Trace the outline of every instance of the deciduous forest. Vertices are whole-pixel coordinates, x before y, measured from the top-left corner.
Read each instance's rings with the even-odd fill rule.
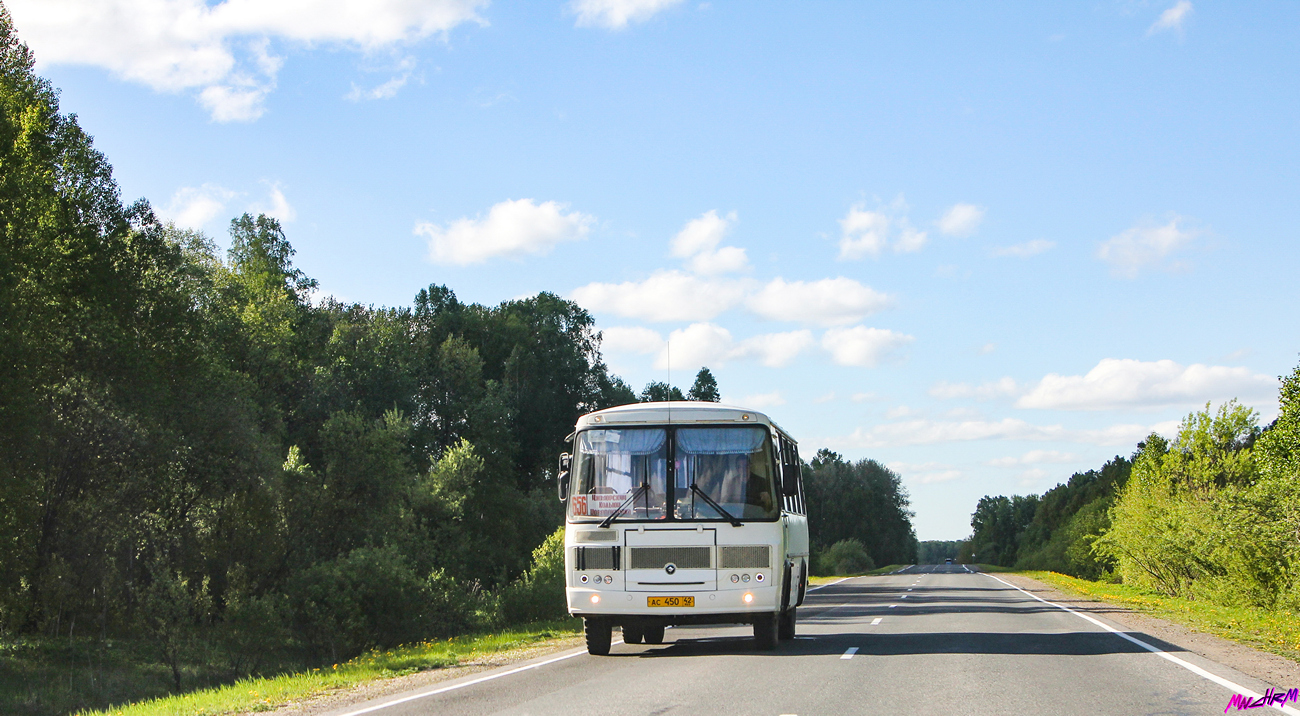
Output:
[[[1300,435],[1300,369],[1282,378],[1279,417],[1262,428],[1256,412],[1233,401],[1188,414],[1172,441],[1154,433],[1141,442],[1130,458],[1116,457],[1100,469],[1077,474],[1042,496],[983,497],[972,517],[973,536],[962,553],[965,560],[1029,569],[1050,570],[1085,578],[1123,582],[1166,595],[1205,600],[1222,605],[1294,610],[1300,607]]]
[[[639,395],[605,367],[594,319],[577,304],[549,293],[489,306],[461,302],[451,288],[435,284],[419,291],[410,307],[377,307],[315,297],[316,282],[294,266],[291,241],[276,219],[246,215],[231,221],[228,251],[220,252],[210,237],[158,221],[147,201],[123,202],[109,163],[74,117],[59,112],[57,91],[33,72],[33,58],[0,11],[0,517],[0,711],[50,714],[58,705],[96,706],[263,673],[338,662],[368,649],[564,615],[554,464],[576,419],[587,411],[637,401]],[[907,499],[897,476],[872,461],[852,463],[823,450],[805,472],[817,547],[854,538],[877,563],[912,561],[916,550]],[[718,380],[705,368],[687,394],[660,382],[647,386],[640,398],[718,400]],[[81,681],[42,683],[26,668],[43,659],[101,667]],[[125,662],[150,665],[145,681],[103,677]]]

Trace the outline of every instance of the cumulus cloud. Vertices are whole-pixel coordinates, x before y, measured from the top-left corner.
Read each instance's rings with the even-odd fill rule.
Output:
[[[700,217],[689,222],[674,238],[671,243],[672,256],[689,259],[688,266],[695,273],[709,275],[742,271],[750,267],[744,249],[729,246],[718,248],[719,244],[737,218],[735,211],[722,218],[718,216],[716,210],[710,210]]]
[[[355,102],[363,100],[381,100],[393,98],[412,78],[417,63],[415,58],[408,56],[399,61],[394,69],[398,72],[386,81],[369,89],[364,89],[356,84],[352,83],[350,92],[345,95],[345,99]]]
[[[1154,226],[1148,223],[1141,223],[1111,238],[1100,245],[1096,256],[1111,266],[1112,275],[1127,278],[1136,278],[1142,269],[1151,266],[1159,266],[1163,268],[1178,268],[1180,264],[1164,264],[1166,257],[1187,245],[1194,236],[1194,232],[1180,228],[1179,223],[1185,221],[1180,217],[1175,217],[1163,226]]]
[[[531,199],[503,201],[491,207],[486,217],[461,218],[444,227],[431,223],[417,223],[413,233],[428,237],[431,258],[435,263],[461,265],[480,263],[492,258],[505,257],[517,258],[526,254],[545,254],[559,243],[584,239],[595,218],[577,211],[565,213],[566,205],[551,201],[538,204]]]
[[[1075,462],[1080,459],[1077,454],[1052,450],[1031,450],[1019,457],[1009,456],[988,461],[988,465],[996,467],[1017,467],[1027,465],[1043,464],[1047,463],[1054,464]]]
[[[726,404],[742,406],[758,409],[783,405],[787,402],[779,390],[774,392],[760,394],[748,395],[738,399],[725,398],[722,402]]]
[[[732,360],[755,360],[768,367],[783,367],[790,364],[800,353],[815,344],[811,332],[807,330],[759,335],[737,342],[728,330],[712,323],[694,323],[684,329],[675,330],[669,336],[667,342],[660,351],[655,364],[657,368],[692,369],[705,365],[723,365]]]
[[[297,212],[284,195],[279,184],[270,184],[269,205],[259,203],[250,206],[250,213],[267,215],[277,219],[282,223],[290,223],[297,219]]]
[[[199,187],[183,187],[175,192],[167,205],[159,209],[159,214],[164,220],[171,221],[180,227],[197,230],[202,229],[225,212],[227,204],[237,196],[236,192],[212,183],[206,183]]]
[[[823,335],[822,346],[830,352],[834,362],[844,366],[872,367],[914,341],[914,337],[889,330],[859,326],[848,328],[832,328]]]
[[[572,0],[569,7],[577,16],[576,25],[586,27],[601,27],[614,30],[624,29],[629,23],[646,21],[660,12],[679,4],[682,0]]]
[[[574,289],[570,297],[588,310],[653,321],[706,321],[739,304],[745,296],[746,284],[740,281],[702,278],[679,271],[658,271],[643,281],[617,283],[593,283]]]
[[[853,323],[893,304],[893,298],[849,278],[837,277],[808,282],[774,279],[747,300],[747,307],[762,318],[829,326]]]
[[[1024,243],[1001,247],[996,247],[991,250],[992,256],[1026,258],[1046,252],[1055,246],[1054,242],[1041,239],[1036,239]]]
[[[919,251],[927,241],[926,234],[915,229],[905,215],[907,205],[900,196],[893,204],[875,211],[866,210],[864,202],[851,207],[847,215],[839,221],[842,231],[839,258],[843,260],[859,259],[868,256],[877,257],[890,246],[895,253],[905,253]]]
[[[31,46],[41,64],[68,64],[100,67],[125,80],[142,83],[155,90],[167,92],[193,91],[215,121],[252,121],[263,114],[265,97],[274,89],[283,58],[271,54],[268,47],[273,39],[303,44],[329,43],[370,51],[447,32],[466,22],[484,23],[476,12],[487,0],[284,0],[280,2],[238,0],[210,3],[203,0],[8,0],[6,4],[23,39]]]
[[[928,391],[931,396],[942,399],[973,398],[981,400],[988,400],[993,398],[1014,396],[1021,390],[1014,380],[1009,377],[1004,377],[997,381],[988,382],[978,385],[972,385],[964,383],[949,383],[945,381],[940,381],[934,384]]]
[[[958,203],[951,207],[938,222],[939,230],[946,235],[962,237],[968,236],[974,233],[982,221],[985,213],[983,209],[972,204]]]
[[[1177,430],[1177,421],[1153,425],[1122,424],[1094,430],[1069,430],[1060,425],[1035,425],[1019,419],[1006,418],[999,421],[981,420],[950,421],[919,419],[887,423],[867,428],[859,428],[849,435],[829,441],[839,448],[875,448],[983,440],[1042,441],[1070,442],[1108,446],[1124,445],[1131,446],[1153,432],[1170,435]]]
[[[1193,10],[1192,3],[1188,0],[1180,0],[1176,4],[1165,10],[1161,14],[1148,30],[1148,35],[1163,31],[1172,30],[1181,33],[1183,29],[1183,23]]]
[[[1049,373],[1017,401],[1016,406],[1023,408],[1069,410],[1149,409],[1174,406],[1195,406],[1210,401],[1221,401],[1236,397],[1245,401],[1270,399],[1276,395],[1278,383],[1274,377],[1253,373],[1245,367],[1210,366],[1199,364],[1184,366],[1170,360],[1146,362],[1135,359],[1102,359],[1085,375],[1066,376]]]
[[[917,463],[891,462],[885,466],[911,482],[922,484],[929,484],[950,481],[962,477],[963,473],[950,465],[936,462]]]

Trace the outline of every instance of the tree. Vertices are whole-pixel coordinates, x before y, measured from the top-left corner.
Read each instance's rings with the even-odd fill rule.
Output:
[[[679,389],[674,386],[670,386],[666,383],[657,381],[652,381],[646,385],[639,397],[639,402],[651,402],[684,401],[686,398]]]
[[[878,564],[906,564],[915,562],[917,543],[912,523],[909,498],[898,475],[874,460],[861,460],[850,464],[836,453],[822,448],[804,471],[810,539],[817,551],[844,540],[858,540]]]
[[[702,367],[698,373],[693,384],[686,395],[687,399],[692,401],[719,402],[720,398],[716,379],[707,367]]]

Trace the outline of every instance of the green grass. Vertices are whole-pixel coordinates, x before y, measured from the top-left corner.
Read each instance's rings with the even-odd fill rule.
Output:
[[[1300,660],[1300,615],[1290,611],[1217,605],[1206,601],[1164,596],[1148,592],[1126,585],[1088,581],[1053,572],[1037,571],[1022,571],[1018,573],[1053,586],[1065,592],[1085,596],[1125,607],[1177,623],[1198,631],[1209,633],[1294,660]]]
[[[848,575],[820,576],[813,576],[809,577],[809,584],[816,586],[840,579],[855,577],[886,574],[897,570],[908,565],[894,564],[882,567],[861,573]]]
[[[202,716],[267,711],[292,702],[371,681],[454,665],[486,655],[577,635],[582,628],[579,619],[562,619],[497,631],[491,633],[422,642],[388,650],[373,651],[340,664],[283,675],[242,679],[234,683],[154,698],[100,710],[76,709],[78,695],[84,705],[84,690],[59,687],[52,699],[49,684],[31,679],[69,680],[67,659],[31,651],[42,647],[12,642],[0,644],[0,659],[9,661],[0,672],[0,687],[5,692],[0,700],[4,713],[74,713],[86,716]],[[160,675],[138,673],[153,667],[135,655],[121,653],[107,673],[123,683],[113,693],[139,693],[140,684],[160,681]],[[45,691],[31,691],[40,683],[44,683]]]

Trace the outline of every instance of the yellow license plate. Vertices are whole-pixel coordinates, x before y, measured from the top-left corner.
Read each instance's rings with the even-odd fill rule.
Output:
[[[670,596],[656,597],[652,596],[648,598],[648,607],[694,607],[694,596]]]

